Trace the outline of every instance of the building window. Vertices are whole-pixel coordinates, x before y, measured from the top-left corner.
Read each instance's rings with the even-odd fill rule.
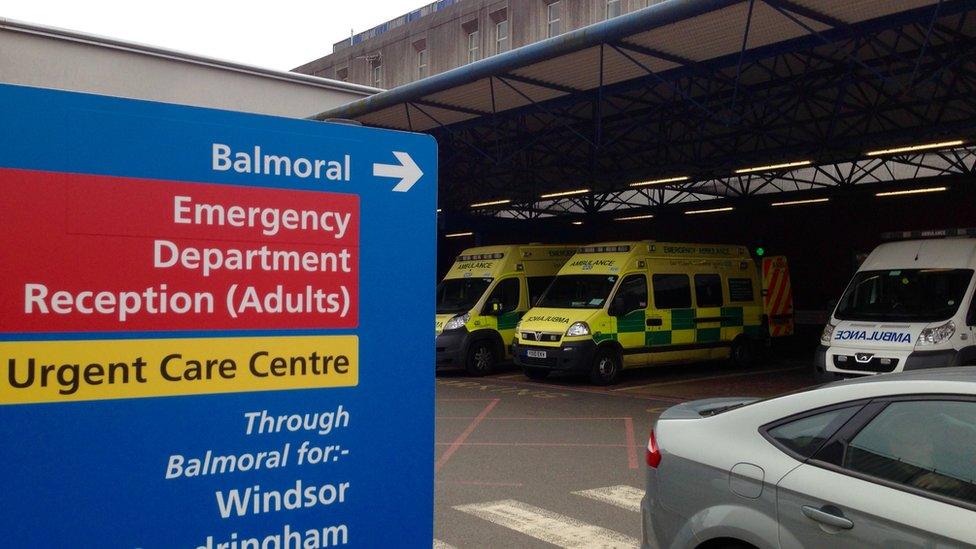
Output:
[[[336,79],[342,81],[348,81],[348,67],[344,67],[336,69]]]
[[[470,63],[478,60],[480,53],[480,38],[478,29],[474,29],[469,32],[467,36],[467,62]]]
[[[428,53],[426,49],[422,49],[417,52],[417,73],[418,79],[425,78],[428,74]]]
[[[429,71],[428,67],[429,61],[429,56],[427,48],[427,42],[426,37],[413,42],[413,48],[415,52],[416,64],[416,79],[423,79],[429,75]]]
[[[547,36],[550,38],[561,34],[562,30],[560,10],[561,1],[557,0],[547,4]]]
[[[373,86],[378,88],[382,87],[382,64],[380,59],[375,59],[371,61],[371,81]]]
[[[606,19],[610,19],[619,16],[621,12],[621,0],[606,0]]]
[[[507,19],[499,21],[495,24],[495,53],[501,53],[510,50],[509,41],[509,23]]]

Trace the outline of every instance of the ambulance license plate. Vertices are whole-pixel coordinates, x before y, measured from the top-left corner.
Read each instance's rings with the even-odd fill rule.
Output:
[[[547,358],[547,351],[541,350],[532,350],[530,349],[525,351],[528,358],[538,358],[543,359]]]

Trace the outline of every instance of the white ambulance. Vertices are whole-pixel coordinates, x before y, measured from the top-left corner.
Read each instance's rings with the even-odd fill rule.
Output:
[[[860,266],[834,310],[823,332],[815,363],[822,380],[900,371],[976,364],[976,301],[974,297],[974,273],[976,264],[976,229],[898,233],[897,237],[914,239],[885,243],[877,247]]]

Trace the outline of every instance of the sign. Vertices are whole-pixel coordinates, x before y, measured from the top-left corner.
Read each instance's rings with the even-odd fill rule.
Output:
[[[0,260],[0,483],[3,489],[0,529],[8,546],[245,548],[429,546],[432,540],[434,355],[429,336],[435,274],[436,144],[429,136],[354,126],[279,118],[4,85],[0,85]]]

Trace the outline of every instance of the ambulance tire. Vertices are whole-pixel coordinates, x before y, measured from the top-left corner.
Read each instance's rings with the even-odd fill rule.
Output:
[[[730,362],[737,368],[746,368],[756,365],[760,349],[758,343],[747,337],[739,337],[733,341],[730,354]]]
[[[524,373],[529,379],[534,380],[543,380],[547,378],[550,374],[550,370],[544,368],[530,367],[527,366],[523,368]]]
[[[483,376],[492,373],[496,367],[497,361],[495,346],[491,340],[483,339],[474,342],[470,345],[467,353],[464,366],[467,373],[474,376]]]
[[[590,381],[595,385],[605,386],[614,384],[618,382],[622,368],[621,360],[618,352],[611,348],[603,348],[596,351],[590,373]]]

